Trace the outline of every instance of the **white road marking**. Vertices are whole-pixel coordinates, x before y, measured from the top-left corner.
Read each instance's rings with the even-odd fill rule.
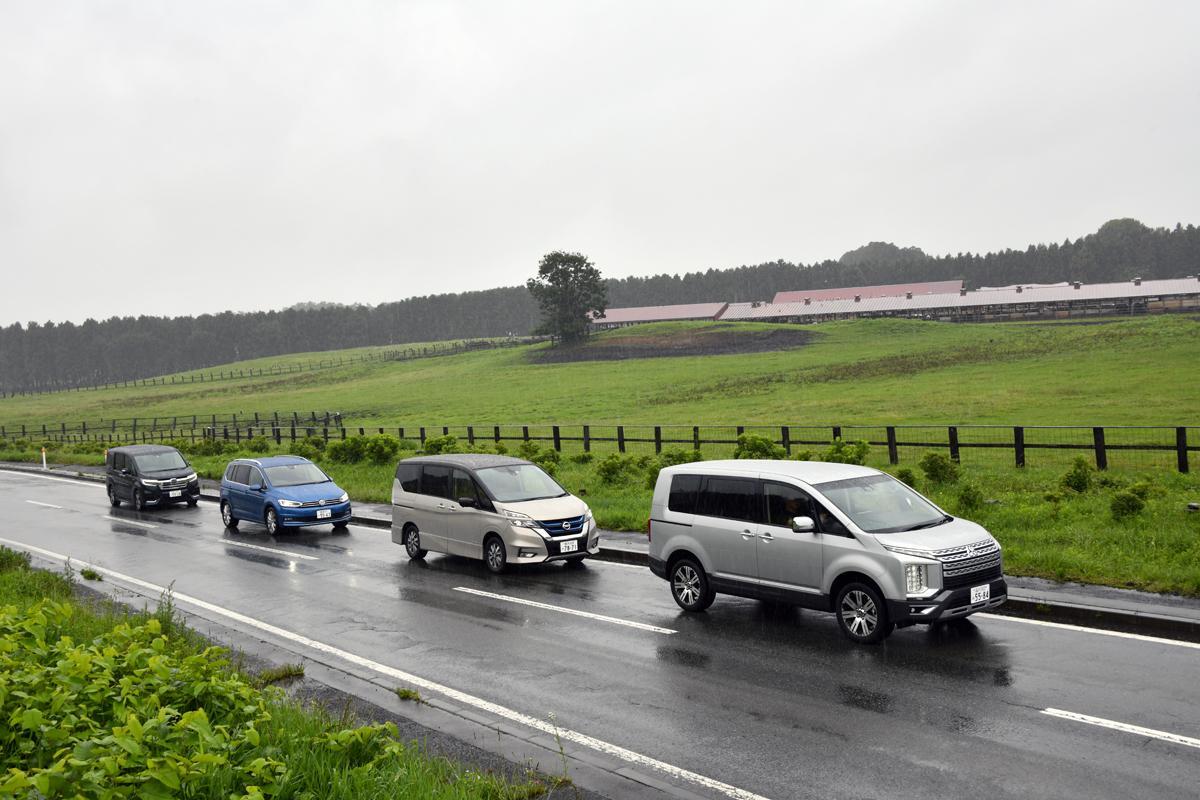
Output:
[[[56,505],[27,499],[25,502],[31,504],[43,507],[57,509],[62,510],[64,507]]]
[[[769,800],[762,796],[604,741],[525,714],[386,665],[203,600],[172,591],[173,601],[188,604],[373,671],[390,678],[443,696],[455,702],[478,709],[545,734],[585,747],[632,764],[652,769],[673,778],[700,786],[737,800]],[[163,595],[167,588],[87,562],[73,562],[93,569],[112,578]],[[66,563],[67,556],[24,543],[0,538],[0,542]]]
[[[663,634],[676,634],[675,630],[598,614],[543,603],[479,590],[466,587],[455,587],[455,591],[461,592],[506,602],[525,605],[538,608],[577,616]]]
[[[598,558],[595,557],[588,560],[588,565],[597,565],[612,566],[636,570],[643,572],[648,572],[649,570],[647,566]]]
[[[1200,643],[1191,642],[1145,635],[1080,626],[1071,624],[986,613],[980,613],[973,616],[990,619],[1020,623],[1114,637],[1200,650]]]
[[[297,559],[315,561],[320,559],[314,556],[287,551],[246,543],[230,540],[220,540],[222,544],[237,546],[284,556]]]
[[[150,529],[155,529],[159,526],[142,522],[113,516],[105,514],[104,519]]]
[[[67,483],[78,486],[91,486],[99,488],[105,488],[105,484],[99,481],[87,479],[74,479],[48,476],[36,473],[17,470],[10,470],[0,469],[0,475],[15,476],[22,476],[36,478],[44,480]]]
[[[1195,748],[1200,748],[1200,739],[1193,738],[1097,717],[1051,708],[1046,708],[1041,713],[1056,717],[1094,725],[1140,736],[1148,737]]]

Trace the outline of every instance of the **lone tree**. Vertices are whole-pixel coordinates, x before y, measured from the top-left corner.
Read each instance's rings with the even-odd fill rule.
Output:
[[[582,254],[554,251],[543,257],[539,265],[537,277],[528,280],[526,286],[541,308],[543,320],[537,331],[557,337],[564,343],[579,342],[588,336],[590,316],[602,314],[607,306],[606,285],[598,269]]]

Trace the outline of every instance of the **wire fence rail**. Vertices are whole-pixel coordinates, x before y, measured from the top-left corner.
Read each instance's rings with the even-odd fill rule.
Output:
[[[757,434],[783,448],[788,457],[817,456],[836,441],[863,441],[886,454],[887,464],[913,463],[929,450],[945,452],[954,460],[1017,466],[1057,464],[1084,455],[1102,470],[1112,467],[1170,469],[1187,474],[1194,453],[1200,452],[1200,426],[1139,426],[859,425],[633,425],[591,424],[391,426],[348,425],[338,412],[279,412],[181,416],[38,425],[0,425],[0,441],[20,439],[66,443],[92,441],[123,442],[157,442],[217,439],[238,443],[253,438],[266,438],[280,445],[315,436],[327,441],[358,435],[388,434],[422,447],[432,437],[453,436],[471,447],[530,442],[564,453],[657,454],[668,448],[696,450],[707,458],[731,457],[741,434]]]
[[[0,389],[0,399],[51,393],[97,391],[108,389],[178,386],[265,377],[273,377],[325,370],[370,363],[405,361],[426,358],[439,357],[483,350],[520,346],[544,341],[547,337],[511,337],[504,339],[470,340],[409,347],[400,347],[310,362],[272,365],[267,367],[220,370],[199,370],[173,375],[105,382],[92,382],[82,381],[78,383],[55,381],[39,384]]]

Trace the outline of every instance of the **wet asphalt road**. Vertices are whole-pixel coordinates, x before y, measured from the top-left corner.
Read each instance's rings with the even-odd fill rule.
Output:
[[[556,715],[557,724],[775,800],[794,797],[933,798],[1183,798],[1200,796],[1200,748],[1046,715],[1051,707],[1200,740],[1200,649],[1044,627],[1012,620],[980,617],[957,628],[901,630],[878,648],[855,647],[840,635],[832,616],[721,596],[706,615],[683,615],[672,602],[665,583],[640,568],[594,561],[581,570],[551,564],[493,577],[476,561],[430,555],[425,563],[410,562],[384,531],[353,527],[343,535],[323,526],[272,538],[257,524],[226,532],[214,504],[139,513],[109,508],[102,487],[0,472],[0,504],[6,523],[3,538],[70,555],[225,607],[533,716]],[[466,592],[465,588],[675,631],[665,633]],[[680,782],[703,797],[723,795]]]

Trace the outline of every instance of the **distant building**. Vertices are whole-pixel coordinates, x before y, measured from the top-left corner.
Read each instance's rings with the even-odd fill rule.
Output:
[[[593,325],[599,328],[612,328],[649,322],[672,321],[716,321],[730,304],[726,303],[700,303],[675,305],[617,308],[610,308],[602,316],[593,319]]]
[[[946,281],[922,282],[899,284],[786,291],[777,293],[771,303],[776,304],[822,300],[841,300],[858,298],[903,297],[909,294],[916,295],[959,293],[964,283],[960,280],[948,280]]]

